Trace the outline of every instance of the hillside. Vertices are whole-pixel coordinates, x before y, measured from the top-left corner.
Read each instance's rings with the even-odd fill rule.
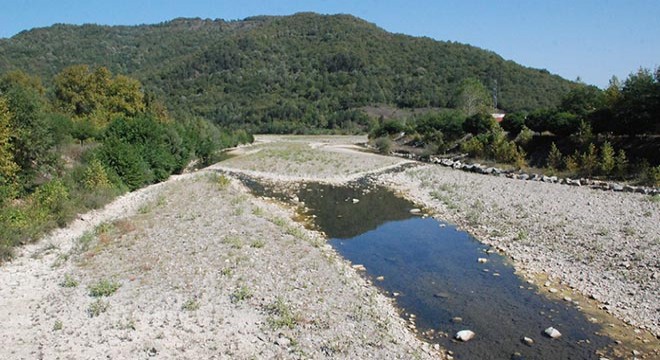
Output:
[[[372,24],[348,15],[322,15],[303,13],[284,17],[253,17],[238,21],[191,19],[176,19],[162,24],[133,26],[59,25],[25,31],[9,39],[0,39],[0,72],[19,69],[48,79],[67,66],[79,64],[108,67],[111,71],[132,76],[143,82],[148,90],[164,98],[172,113],[199,115],[223,125],[244,126],[251,130],[275,132],[285,132],[300,129],[343,129],[349,131],[367,123],[366,117],[353,109],[375,104],[388,104],[403,108],[436,107],[453,107],[455,94],[460,82],[473,76],[491,90],[497,83],[499,107],[508,111],[529,110],[557,105],[573,84],[544,70],[531,69],[503,59],[495,53],[467,45],[389,33]]]

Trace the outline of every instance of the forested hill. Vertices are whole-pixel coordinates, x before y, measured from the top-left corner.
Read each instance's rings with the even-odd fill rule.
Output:
[[[454,107],[456,94],[461,83],[468,78],[476,78],[489,90],[497,88],[499,108],[509,111],[554,107],[572,86],[571,82],[542,70],[527,68],[502,58],[495,53],[467,45],[389,33],[372,24],[348,15],[322,15],[303,13],[284,17],[254,17],[239,21],[176,19],[162,24],[133,26],[59,25],[22,32],[11,38],[0,40],[0,73],[17,69],[49,79],[67,66],[81,64],[106,67],[115,72],[138,78],[147,89],[163,99],[172,113],[200,115],[222,125],[243,126],[255,131],[282,132],[304,129],[347,129],[366,124],[364,116],[354,110],[366,105],[385,104],[401,107]]]

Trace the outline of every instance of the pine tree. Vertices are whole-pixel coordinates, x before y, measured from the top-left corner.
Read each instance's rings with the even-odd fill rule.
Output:
[[[587,176],[593,175],[598,168],[598,159],[596,147],[593,143],[590,143],[587,152],[583,153],[581,157],[581,169],[583,173]]]
[[[600,169],[604,175],[611,175],[615,167],[615,152],[613,148],[609,142],[605,141],[601,147],[601,154]]]
[[[620,149],[617,154],[616,158],[615,159],[615,170],[616,174],[619,178],[623,178],[627,172],[628,164],[628,160],[626,156],[624,149]]]
[[[547,159],[547,167],[548,167],[552,170],[560,170],[563,165],[563,156],[560,150],[559,150],[554,142],[552,142],[550,152]]]

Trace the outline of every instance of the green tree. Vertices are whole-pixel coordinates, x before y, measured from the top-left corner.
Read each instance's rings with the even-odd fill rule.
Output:
[[[456,108],[464,112],[466,116],[470,117],[477,114],[490,112],[492,100],[489,93],[485,86],[477,79],[473,78],[468,78],[463,80],[458,88],[455,102]]]
[[[624,177],[628,170],[628,160],[624,150],[620,149],[617,154],[616,158],[615,159],[615,171],[616,175],[620,178]]]
[[[14,161],[14,154],[12,150],[11,137],[11,113],[10,115],[6,99],[0,96],[0,205],[2,205],[6,199],[13,197],[14,189],[15,187],[16,175],[19,169],[18,165]]]
[[[548,167],[553,170],[560,170],[563,166],[563,155],[554,142],[552,142],[549,154],[547,160],[547,167]]]
[[[601,157],[600,162],[600,169],[604,175],[612,175],[615,168],[616,163],[615,158],[615,152],[613,148],[609,142],[605,141],[601,146],[600,157]]]
[[[595,173],[598,168],[598,156],[597,152],[596,147],[592,142],[588,147],[587,151],[581,155],[580,159],[581,167],[581,172],[587,176],[591,176]]]

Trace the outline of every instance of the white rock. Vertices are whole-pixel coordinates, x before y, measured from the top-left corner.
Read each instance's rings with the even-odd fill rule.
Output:
[[[531,346],[534,342],[535,341],[531,338],[527,337],[523,337],[523,342],[528,345]]]
[[[458,332],[457,332],[455,336],[456,339],[461,341],[466,342],[474,338],[475,334],[473,331],[469,330],[462,330]]]
[[[354,198],[352,200],[353,204],[355,204],[359,202],[361,200]]]
[[[556,329],[553,327],[547,327],[549,328],[545,329],[544,333],[551,338],[555,339],[561,337],[562,334]]]
[[[487,263],[488,261],[488,259],[484,258],[478,258],[478,263]]]
[[[420,214],[421,212],[421,210],[417,208],[414,208],[409,211],[412,214]]]

